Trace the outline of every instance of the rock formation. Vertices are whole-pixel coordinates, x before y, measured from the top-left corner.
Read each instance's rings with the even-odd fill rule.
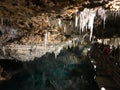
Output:
[[[16,50],[11,50],[11,45],[15,46],[14,45],[35,45],[39,44],[45,46],[46,48],[46,44],[51,46],[57,44],[59,45],[62,41],[63,42],[74,39],[73,36],[79,35],[82,39],[82,35],[87,32],[90,35],[89,38],[91,40],[94,33],[100,37],[101,37],[101,31],[103,35],[103,29],[108,28],[109,24],[107,24],[112,16],[112,18],[119,18],[119,0],[68,0],[20,0],[22,1],[16,0],[2,0],[0,3],[0,44],[1,48],[0,49],[3,53],[0,54],[0,56],[4,57],[5,56],[7,57],[12,55],[13,54],[15,55]],[[119,36],[119,32],[115,35]],[[100,33],[99,35],[96,33]],[[100,30],[95,30],[98,29]]]

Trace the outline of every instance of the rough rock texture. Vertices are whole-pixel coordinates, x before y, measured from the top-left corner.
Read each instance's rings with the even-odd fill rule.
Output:
[[[94,2],[87,0],[26,0],[20,0],[22,1],[16,0],[2,0],[4,1],[0,1],[0,20],[1,18],[0,24],[1,22],[0,28],[4,28],[6,31],[6,27],[7,25],[9,31],[11,31],[10,28],[11,28],[15,29],[17,33],[15,37],[11,37],[14,38],[18,38],[22,37],[20,41],[23,43],[24,43],[27,41],[29,43],[34,42],[33,38],[39,38],[41,42],[43,39],[44,34],[47,30],[48,33],[50,30],[50,34],[57,34],[59,35],[53,36],[51,36],[51,41],[58,37],[61,38],[61,39],[59,40],[64,39],[63,33],[60,29],[63,29],[63,26],[62,28],[58,28],[57,25],[54,24],[58,22],[59,21],[54,21],[58,19],[55,18],[68,19],[73,19],[72,15],[76,12],[77,12],[76,10],[80,9],[81,11],[84,7],[84,6]],[[8,34],[6,34],[2,37],[3,43],[4,43],[12,39],[8,39]],[[35,42],[39,42],[38,40]],[[53,20],[52,22],[49,21]],[[5,32],[9,33],[7,31]]]
[[[20,0],[22,1],[16,0],[3,0],[1,1],[0,2],[0,28],[5,29],[4,32],[6,32],[8,33],[13,30],[10,29],[15,29],[16,31],[16,36],[12,36],[12,40],[15,38],[19,38],[20,42],[25,43],[25,42],[30,43],[32,42],[37,43],[41,41],[43,41],[43,39],[45,32],[49,32],[49,36],[52,37],[48,40],[52,41],[55,40],[59,40],[55,38],[60,38],[59,41],[65,40],[63,33],[64,26],[60,27],[59,28],[57,22],[60,22],[56,19],[61,18],[61,20],[65,20],[62,22],[66,22],[68,20],[74,19],[74,13],[78,11],[79,10],[83,10],[83,8],[88,7],[96,7],[102,5],[104,5],[105,8],[110,8],[110,10],[116,10],[116,8],[119,9],[119,8],[118,4],[120,3],[115,0],[107,1],[109,0],[26,0]],[[0,37],[4,42],[2,43],[5,43],[11,40],[11,37],[7,34],[5,33],[4,36]],[[1,31],[0,33],[3,33],[3,31]],[[55,36],[52,34],[56,34],[56,36]],[[36,39],[36,42],[34,42],[35,40],[33,39]],[[7,25],[7,30],[6,28]],[[40,40],[37,39],[39,38]]]
[[[103,8],[107,9],[110,11],[115,11],[115,15],[119,16],[119,1],[113,0],[107,1],[109,0],[26,0],[1,0],[0,3],[0,49],[3,53],[0,55],[5,56],[7,52],[5,51],[12,52],[9,54],[15,54],[16,51],[11,51],[11,49],[6,49],[8,46],[16,44],[23,44],[23,46],[28,44],[32,45],[43,44],[46,48],[46,41],[48,45],[51,44],[57,44],[61,42],[66,41],[66,42],[71,39],[72,33],[73,35],[77,35],[80,33],[74,30],[75,26],[74,27],[75,20],[75,16],[77,12],[84,10],[84,8],[93,8],[93,10],[101,6],[103,6]],[[104,21],[98,18],[96,19],[95,17],[95,23],[93,23],[97,26],[102,25],[100,24]],[[94,31],[98,34],[98,33],[102,34],[98,31]],[[119,21],[118,19],[117,23]],[[109,30],[108,28],[107,32]],[[117,11],[117,15],[116,13]]]

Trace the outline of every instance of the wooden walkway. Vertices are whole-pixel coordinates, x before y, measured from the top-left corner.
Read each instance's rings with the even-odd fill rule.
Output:
[[[98,66],[100,65],[96,65],[96,80],[99,86],[99,88],[103,87],[107,90],[120,90],[120,73],[119,69],[111,67],[108,67],[109,65],[105,68],[101,67]],[[104,64],[110,64],[108,63],[104,62],[106,63]]]
[[[98,48],[96,48],[96,49],[92,51],[93,55],[92,57],[94,58],[90,61],[93,63],[93,64],[95,68],[94,68],[96,71],[96,80],[99,86],[100,90],[103,90],[100,88],[104,87],[105,89],[106,90],[120,90],[120,68],[117,63],[115,59],[114,61],[114,58],[109,57],[105,55],[98,50]]]
[[[120,90],[120,88],[116,83],[111,77],[101,76],[97,76],[96,79],[100,89],[103,87],[107,90]]]

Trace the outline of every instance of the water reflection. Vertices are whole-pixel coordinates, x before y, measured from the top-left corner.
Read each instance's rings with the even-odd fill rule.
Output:
[[[29,62],[18,62],[12,61],[11,65],[10,62],[11,61],[6,61],[5,65],[2,61],[0,62],[1,66],[5,67],[6,70],[12,73],[12,79],[2,82],[0,82],[0,88],[3,90],[98,90],[98,88],[97,84],[94,79],[94,77],[95,73],[92,65],[88,58],[83,58],[85,57],[80,56],[79,50],[78,48],[75,48],[67,50],[62,50],[60,54],[59,54],[56,59],[54,53],[48,53],[42,57],[41,58],[37,58],[33,61]]]

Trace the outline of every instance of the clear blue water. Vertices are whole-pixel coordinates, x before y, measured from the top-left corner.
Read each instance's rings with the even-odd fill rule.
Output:
[[[60,53],[56,59],[54,53],[50,54],[51,53],[48,53],[42,57],[41,58],[37,58],[33,61],[27,62],[19,62],[11,61],[2,62],[2,60],[1,59],[0,63],[7,71],[11,72],[13,76],[12,77],[10,80],[2,82],[0,82],[0,90],[99,90],[98,87],[98,86],[94,79],[95,72],[91,63],[90,64],[90,60],[88,58],[84,58],[80,57],[80,53],[77,52],[79,51],[75,49],[65,50],[64,50]],[[74,63],[74,59],[76,59],[72,57],[75,57],[77,58],[79,62],[78,63]],[[70,55],[71,57],[69,57]]]

